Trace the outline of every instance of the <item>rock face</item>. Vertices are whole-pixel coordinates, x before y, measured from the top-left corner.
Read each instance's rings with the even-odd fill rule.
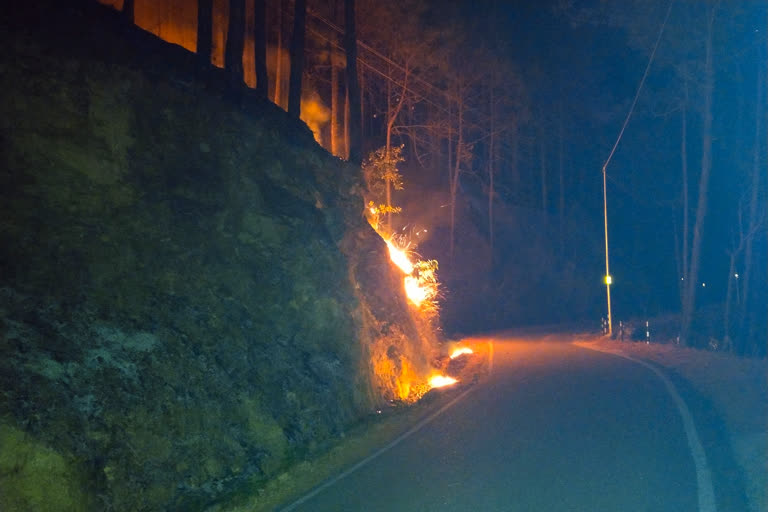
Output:
[[[382,242],[364,220],[357,169],[331,157],[314,143],[311,133],[273,106],[217,93],[215,71],[196,79],[192,56],[137,31],[123,31],[116,16],[94,6],[68,10],[54,3],[40,3],[0,14],[0,91],[0,445],[0,510],[195,510],[244,484],[269,478],[286,465],[322,448],[383,400],[400,396],[401,376],[426,365],[427,356]]]

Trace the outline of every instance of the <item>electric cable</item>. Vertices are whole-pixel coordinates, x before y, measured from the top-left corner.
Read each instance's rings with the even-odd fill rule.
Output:
[[[672,0],[669,5],[666,15],[663,22],[658,36],[639,85],[629,111],[614,145],[603,167],[603,173],[605,171],[616,150],[626,128],[633,112],[641,91],[650,69],[664,31],[673,5],[675,0]]]

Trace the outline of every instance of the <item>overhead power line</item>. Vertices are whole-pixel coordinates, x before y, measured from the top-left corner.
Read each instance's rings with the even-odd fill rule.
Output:
[[[616,141],[603,167],[604,172],[616,150],[631,117],[649,71],[657,50],[664,31],[673,5],[675,0],[672,0],[670,3],[653,49],[638,87],[629,111],[623,124]]]

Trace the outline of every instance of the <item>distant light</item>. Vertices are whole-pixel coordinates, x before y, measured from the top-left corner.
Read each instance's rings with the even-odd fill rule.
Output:
[[[612,276],[608,275],[606,275],[605,278],[605,284],[607,285],[611,285],[612,283]]]
[[[737,272],[736,274],[735,272],[734,276],[737,280],[739,278],[739,274]]]
[[[684,281],[684,277],[681,277],[680,280],[683,281]]]
[[[704,282],[702,282],[702,287],[706,287],[706,283]]]

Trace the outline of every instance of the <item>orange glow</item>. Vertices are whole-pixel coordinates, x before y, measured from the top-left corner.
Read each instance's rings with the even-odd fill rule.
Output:
[[[411,302],[416,305],[419,306],[427,299],[429,290],[421,286],[418,279],[410,275],[405,277],[404,282],[406,295]]]
[[[389,250],[390,258],[392,262],[396,265],[406,274],[410,274],[413,272],[414,268],[413,264],[410,261],[405,251],[397,248],[395,246],[391,240],[387,240],[386,243]]]
[[[437,388],[455,384],[459,381],[451,377],[441,375],[437,375],[430,378],[429,382],[430,388]]]
[[[454,359],[462,355],[467,354],[472,354],[473,350],[467,347],[461,347],[463,348],[458,348],[453,351],[450,356],[450,359]]]
[[[406,274],[404,281],[404,287],[406,295],[410,302],[418,307],[427,307],[434,310],[435,306],[434,300],[437,296],[438,288],[437,278],[435,272],[437,265],[436,261],[427,262],[419,260],[415,264],[411,262],[406,249],[398,249],[392,239],[386,241],[389,252],[391,261]]]

